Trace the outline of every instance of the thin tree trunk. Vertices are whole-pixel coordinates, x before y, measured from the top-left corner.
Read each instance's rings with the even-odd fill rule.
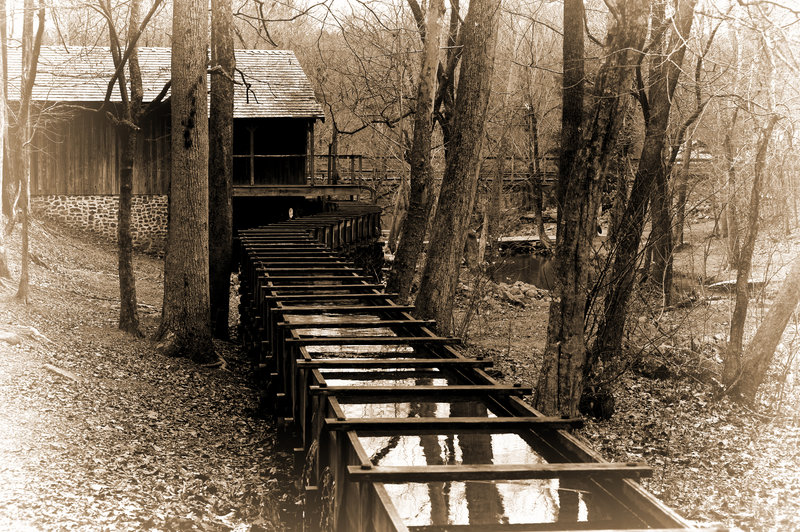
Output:
[[[727,199],[724,216],[723,236],[727,236],[727,245],[728,263],[731,268],[738,269],[740,257],[740,240],[738,222],[737,193],[736,163],[733,151],[731,136],[736,123],[738,108],[735,112],[730,125],[726,132],[725,139],[723,143],[725,157],[727,184],[726,182]]]
[[[134,159],[138,143],[138,132],[128,124],[123,124],[120,128],[120,142],[122,149],[120,161],[120,191],[118,217],[118,265],[120,301],[119,329],[134,335],[140,335],[138,310],[133,262],[133,257],[131,227],[131,215]],[[135,0],[132,4],[139,4]]]
[[[663,156],[672,98],[680,72],[680,67],[685,51],[685,38],[690,32],[696,0],[679,0],[675,22],[669,22],[677,29],[670,40],[668,51],[672,51],[669,61],[656,58],[652,59],[649,78],[651,86],[646,100],[649,108],[644,142],[635,179],[619,228],[619,236],[616,240],[616,254],[613,261],[611,278],[613,283],[605,300],[604,313],[592,351],[592,360],[614,356],[621,350],[628,304],[633,287],[636,267],[648,205],[654,194],[666,194],[666,170]],[[656,270],[667,300],[671,291],[671,268],[672,254],[671,245],[660,247],[662,263]],[[665,215],[662,210],[660,219],[652,221],[651,241],[659,236],[657,225],[663,230],[669,216],[668,207]]]
[[[743,357],[741,367],[735,379],[729,387],[729,393],[732,397],[740,398],[749,403],[753,403],[759,388],[764,381],[766,373],[771,363],[778,344],[795,309],[800,301],[800,255],[794,261],[792,267],[778,291],[778,296],[763,321],[758,328]]]
[[[493,69],[500,7],[500,0],[471,0],[462,30],[462,61],[452,134],[431,236],[428,256],[416,302],[417,312],[420,316],[436,319],[440,332],[446,333],[453,330],[452,317],[453,303],[469,220],[473,210],[484,130]]]
[[[544,208],[542,175],[540,168],[539,136],[538,131],[538,121],[533,103],[531,101],[528,120],[525,122],[528,128],[529,138],[529,169],[531,176],[535,221],[540,240],[545,247],[549,249],[552,247],[552,243],[544,228],[543,212]]]
[[[752,258],[759,229],[760,203],[765,178],[764,174],[767,153],[773,130],[778,117],[773,115],[766,126],[762,129],[757,148],[754,166],[754,175],[749,204],[745,237],[742,241],[738,260],[737,277],[735,289],[735,304],[730,326],[729,340],[724,359],[723,370],[723,383],[729,385],[734,382],[741,370],[744,328],[749,304],[749,279],[752,268]]]
[[[401,300],[408,301],[414,276],[422,252],[427,225],[433,203],[434,187],[434,179],[431,157],[432,114],[436,89],[436,74],[438,63],[439,41],[443,17],[445,12],[443,0],[432,0],[428,7],[427,20],[425,24],[423,44],[424,48],[418,84],[413,138],[410,156],[411,175],[408,211],[403,224],[402,235],[389,278],[387,282],[387,291],[398,293]]]
[[[11,272],[8,265],[7,251],[5,245],[5,231],[3,226],[5,202],[5,152],[8,138],[7,105],[6,89],[7,85],[7,73],[6,62],[7,58],[6,33],[6,0],[0,0],[0,75],[2,79],[0,83],[0,278],[11,278]]]
[[[233,128],[234,90],[233,79],[235,68],[232,4],[230,0],[212,0],[211,69],[218,69],[211,76],[211,102],[209,126],[209,230],[210,300],[213,335],[224,340],[229,337],[230,278],[232,267],[233,211],[232,210]]]
[[[120,186],[117,235],[118,239],[118,267],[120,299],[119,329],[137,336],[141,335],[139,328],[139,318],[133,262],[133,246],[131,230],[131,217],[135,158],[137,153],[139,132],[137,127],[143,96],[142,79],[138,61],[138,54],[134,46],[128,58],[130,75],[127,83],[123,72],[119,76],[118,81],[123,103],[123,122],[118,126],[121,149],[120,168],[119,174]],[[132,0],[130,8],[128,27],[128,41],[133,43],[140,20],[140,0]],[[111,18],[108,22],[112,45],[112,54],[115,65],[119,66],[122,60],[122,55]],[[130,100],[127,95],[129,81],[130,89]]]
[[[40,1],[38,12],[38,26],[36,36],[33,36],[33,0],[25,0],[24,7],[22,60],[23,64],[23,88],[21,96],[19,117],[20,131],[22,132],[21,163],[19,170],[22,204],[21,209],[22,237],[21,268],[18,290],[15,297],[19,300],[27,303],[29,298],[29,234],[30,178],[31,155],[30,144],[32,131],[30,117],[30,107],[32,91],[34,86],[45,21],[45,5]]]
[[[584,369],[587,355],[584,334],[584,320],[589,289],[589,254],[596,231],[596,216],[600,197],[601,173],[614,147],[624,109],[623,95],[632,84],[634,57],[643,44],[647,26],[646,5],[636,0],[618,3],[619,14],[608,33],[608,51],[594,84],[592,113],[574,155],[562,153],[562,157],[574,157],[573,161],[563,161],[559,166],[559,192],[561,200],[556,249],[556,280],[553,300],[550,306],[547,338],[542,369],[537,385],[535,401],[536,408],[549,415],[577,415],[584,382]],[[564,52],[566,65],[574,46],[583,46],[583,4],[581,0],[567,0],[564,9]],[[576,104],[565,105],[571,94],[565,89],[563,96],[565,100],[564,113]],[[571,88],[565,75],[564,89]]]
[[[676,233],[675,241],[679,246],[684,244],[684,233],[688,187],[692,149],[692,139],[687,139],[684,150],[684,160],[681,170],[679,174],[676,188],[677,198],[677,209],[675,229]]]
[[[171,67],[172,77],[171,119],[172,145],[169,220],[164,272],[164,300],[161,323],[156,335],[160,351],[171,356],[186,356],[198,361],[208,360],[213,354],[211,336],[209,296],[208,233],[208,135],[206,73],[207,6],[199,0],[176,0],[173,5],[173,42]]]

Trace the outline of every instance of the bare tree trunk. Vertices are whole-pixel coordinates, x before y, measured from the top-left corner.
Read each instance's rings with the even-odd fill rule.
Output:
[[[635,272],[648,205],[654,195],[666,194],[666,170],[663,156],[672,98],[676,86],[685,49],[685,38],[690,32],[696,0],[679,0],[675,22],[660,20],[678,30],[673,34],[665,56],[671,49],[670,61],[654,58],[650,70],[650,91],[642,103],[648,107],[644,142],[634,183],[620,224],[611,276],[613,283],[605,299],[603,320],[598,328],[598,334],[592,349],[592,359],[612,357],[620,351],[624,332],[628,304],[633,287]],[[671,268],[672,254],[671,243],[660,247],[661,264],[654,270],[659,277],[664,295],[667,300],[671,291]],[[659,220],[653,219],[650,241],[666,234],[671,235],[671,229],[664,233],[664,225],[670,225],[668,207],[666,214],[662,211]],[[661,227],[660,236],[657,226]]]
[[[451,332],[453,303],[469,220],[473,210],[484,130],[493,69],[500,5],[500,0],[471,0],[462,30],[462,61],[452,134],[431,236],[428,256],[416,302],[418,315],[437,320],[439,330],[444,333]]]
[[[159,350],[171,356],[186,356],[198,361],[207,360],[214,354],[211,335],[209,297],[208,232],[208,135],[206,73],[207,6],[199,0],[176,0],[173,5],[172,87],[171,110],[172,145],[169,223],[164,273],[164,300],[161,323],[155,338],[160,339]]]
[[[761,132],[756,152],[753,182],[749,204],[745,237],[742,241],[738,260],[737,277],[735,289],[735,304],[730,326],[729,340],[724,359],[723,370],[723,383],[729,385],[734,382],[741,370],[744,327],[746,319],[749,301],[749,279],[752,268],[752,258],[759,229],[760,201],[765,179],[764,173],[767,153],[774,127],[777,121],[777,116],[773,115]]]
[[[576,415],[584,384],[584,368],[587,356],[584,334],[584,318],[589,290],[590,250],[596,231],[596,215],[600,197],[601,173],[614,147],[624,109],[623,97],[632,83],[634,56],[643,44],[647,26],[647,6],[637,0],[617,3],[619,13],[608,33],[608,51],[594,84],[592,112],[574,155],[562,153],[562,157],[575,157],[572,161],[563,161],[559,166],[559,193],[561,200],[556,249],[556,280],[553,300],[550,306],[547,341],[535,398],[536,408],[549,415]],[[583,48],[583,4],[581,0],[567,0],[564,7],[564,64],[569,65],[568,59],[582,60],[584,54],[575,54],[575,47]],[[565,90],[563,112],[578,106],[575,101],[568,105],[569,93]],[[571,87],[565,69],[564,88]]]
[[[20,151],[21,165],[18,169],[20,178],[21,196],[22,203],[21,208],[22,239],[21,270],[18,289],[15,297],[27,304],[29,297],[29,234],[30,176],[31,151],[29,142],[32,136],[30,113],[31,96],[35,80],[45,21],[45,9],[43,0],[40,0],[38,11],[38,26],[36,36],[33,36],[33,0],[25,0],[24,6],[25,12],[23,22],[23,48],[22,52],[23,72],[23,88],[21,96],[18,124],[22,137],[22,146]]]
[[[540,168],[540,162],[538,124],[538,120],[536,116],[536,112],[532,102],[529,102],[529,116],[526,122],[529,135],[529,165],[530,179],[532,187],[535,221],[540,240],[544,246],[548,249],[552,247],[552,243],[545,231],[544,225],[543,214],[544,206],[542,176]]]
[[[0,0],[0,75],[2,79],[0,83],[0,278],[12,278],[8,263],[7,251],[5,245],[5,230],[3,226],[5,201],[5,153],[8,137],[7,90],[7,69],[6,64],[7,56],[6,33],[6,0]]]
[[[682,167],[678,177],[678,181],[676,186],[677,200],[676,210],[677,209],[675,229],[676,233],[675,238],[676,245],[684,245],[684,233],[688,187],[692,149],[692,139],[687,139],[684,149],[684,158]]]
[[[738,222],[737,193],[736,163],[733,151],[731,136],[736,123],[738,112],[736,108],[731,123],[727,130],[723,144],[725,156],[727,183],[726,182],[727,199],[724,216],[723,236],[727,236],[727,245],[728,263],[731,268],[738,269],[740,256],[740,240]]]
[[[118,240],[118,267],[120,299],[119,329],[134,335],[140,336],[138,309],[133,261],[133,247],[131,229],[131,217],[134,167],[138,144],[139,129],[136,125],[138,121],[143,98],[142,79],[138,61],[138,55],[134,46],[128,58],[130,75],[127,83],[123,72],[119,74],[118,83],[123,103],[122,122],[118,127],[121,151],[119,177],[120,185],[117,234]],[[106,4],[112,54],[115,66],[119,68],[123,55],[111,16],[111,7]],[[133,42],[137,37],[136,33],[140,20],[140,0],[132,0],[130,9],[128,27],[128,41]],[[129,81],[130,88],[130,100],[127,94]]]
[[[792,267],[778,291],[778,297],[768,312],[764,320],[759,326],[742,359],[739,371],[734,380],[729,386],[728,392],[732,397],[741,399],[750,403],[754,402],[758,389],[764,381],[766,373],[771,363],[778,344],[795,309],[800,301],[800,255],[794,261]]]
[[[210,302],[213,336],[224,339],[229,338],[229,321],[230,278],[232,267],[233,213],[232,211],[233,127],[234,91],[233,78],[235,70],[232,5],[230,0],[212,0],[211,64],[213,72],[211,79],[211,102],[209,126],[209,230]]]
[[[389,278],[387,282],[387,291],[398,293],[401,300],[408,301],[414,276],[422,252],[428,220],[433,202],[434,188],[434,179],[431,157],[432,114],[436,89],[436,73],[438,64],[439,40],[441,29],[441,22],[445,12],[443,0],[432,0],[429,5],[424,31],[420,30],[424,47],[418,84],[413,137],[410,158],[411,173],[408,211],[403,224],[402,235]]]
[[[495,156],[495,170],[489,193],[489,197],[485,207],[485,227],[482,231],[486,231],[490,246],[490,260],[495,260],[499,250],[499,239],[501,235],[501,228],[503,197],[503,182],[504,176],[506,155],[508,151],[509,139],[505,127],[500,139]]]
[[[123,124],[120,128],[121,151],[120,166],[120,191],[118,217],[118,265],[120,301],[119,329],[134,335],[140,335],[138,310],[133,262],[133,257],[131,227],[131,216],[134,158],[137,150],[138,132],[128,124]],[[139,3],[135,1],[131,5]]]
[[[660,18],[653,23],[659,25],[665,25],[672,30],[670,38],[662,40],[660,53],[652,58],[649,78],[651,86],[648,104],[651,108],[651,118],[656,122],[650,131],[666,140],[666,131],[670,122],[669,118],[673,95],[680,75],[687,43],[693,22],[696,0],[675,0],[675,14],[671,21],[663,11],[655,15]],[[653,281],[660,287],[663,297],[663,303],[666,307],[671,304],[672,290],[673,264],[672,203],[672,192],[669,185],[669,178],[672,172],[670,160],[663,158],[658,162],[660,169],[654,172],[654,184],[651,202],[653,208],[652,219],[653,262],[652,267]]]

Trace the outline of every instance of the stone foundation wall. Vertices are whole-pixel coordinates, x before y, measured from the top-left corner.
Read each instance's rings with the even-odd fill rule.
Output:
[[[114,195],[74,196],[68,195],[31,196],[32,211],[36,214],[59,222],[75,229],[86,230],[100,235],[116,243],[119,197]],[[160,253],[164,250],[167,231],[167,215],[168,201],[166,195],[134,195],[132,202],[132,216],[131,225],[134,247],[144,251]]]

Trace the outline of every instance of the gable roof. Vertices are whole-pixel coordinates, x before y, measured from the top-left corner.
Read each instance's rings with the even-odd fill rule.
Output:
[[[235,52],[237,72],[235,76],[234,103],[234,118],[323,118],[323,111],[305,74],[293,51],[285,50],[237,50]],[[95,103],[104,101],[109,79],[115,70],[108,47],[42,46],[33,93],[33,101]],[[171,48],[139,47],[138,52],[143,81],[144,101],[149,102],[156,98],[170,78]],[[21,55],[18,47],[9,49],[8,71],[9,79],[9,101],[19,101],[21,70]],[[122,101],[116,84],[110,99],[113,103]]]

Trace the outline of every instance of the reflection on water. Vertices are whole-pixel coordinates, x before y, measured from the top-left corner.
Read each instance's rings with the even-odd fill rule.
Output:
[[[355,356],[361,355],[406,354],[411,354],[415,352],[413,347],[405,345],[336,345],[332,346],[307,346],[306,349],[309,354],[319,354],[339,357],[340,356],[354,355]]]
[[[373,464],[383,466],[410,466],[474,464],[535,464],[546,462],[522,437],[515,433],[500,433],[488,434],[484,432],[460,432],[448,434],[428,435],[374,436],[359,435],[359,440],[369,456],[379,455],[380,459]],[[428,439],[436,441],[436,451],[432,454],[423,447],[430,444]],[[487,446],[485,452],[475,452],[482,446]]]
[[[317,315],[293,314],[286,315],[286,321],[290,323],[303,324],[315,324],[313,323],[326,324],[335,323],[343,321],[362,322],[375,322],[380,321],[380,317],[370,314],[348,314],[322,313]]]
[[[340,397],[340,405],[347,418],[398,418],[419,417],[421,410],[425,411],[427,417],[434,417],[445,418],[452,417],[452,405],[460,403],[469,407],[481,406],[486,409],[485,403],[479,399],[471,400],[465,400],[455,399],[451,401],[421,400],[417,402],[404,402],[346,403]],[[497,417],[494,412],[487,410],[487,417]]]
[[[556,479],[542,480],[442,482],[423,483],[385,484],[386,489],[406,526],[445,525],[483,525],[507,523],[511,524],[588,521],[608,519],[600,504],[592,504],[592,495],[579,487],[569,486],[567,482]],[[499,498],[499,511],[486,501]]]
[[[412,387],[417,384],[418,379],[413,377],[371,378],[365,376],[364,378],[324,378],[328,386],[405,386]],[[445,377],[430,379],[430,385],[437,386],[446,386],[454,383],[453,379]]]
[[[325,328],[312,328],[301,330],[303,337],[327,337],[380,336],[397,336],[392,329],[384,327],[368,328],[355,328],[333,327]]]

